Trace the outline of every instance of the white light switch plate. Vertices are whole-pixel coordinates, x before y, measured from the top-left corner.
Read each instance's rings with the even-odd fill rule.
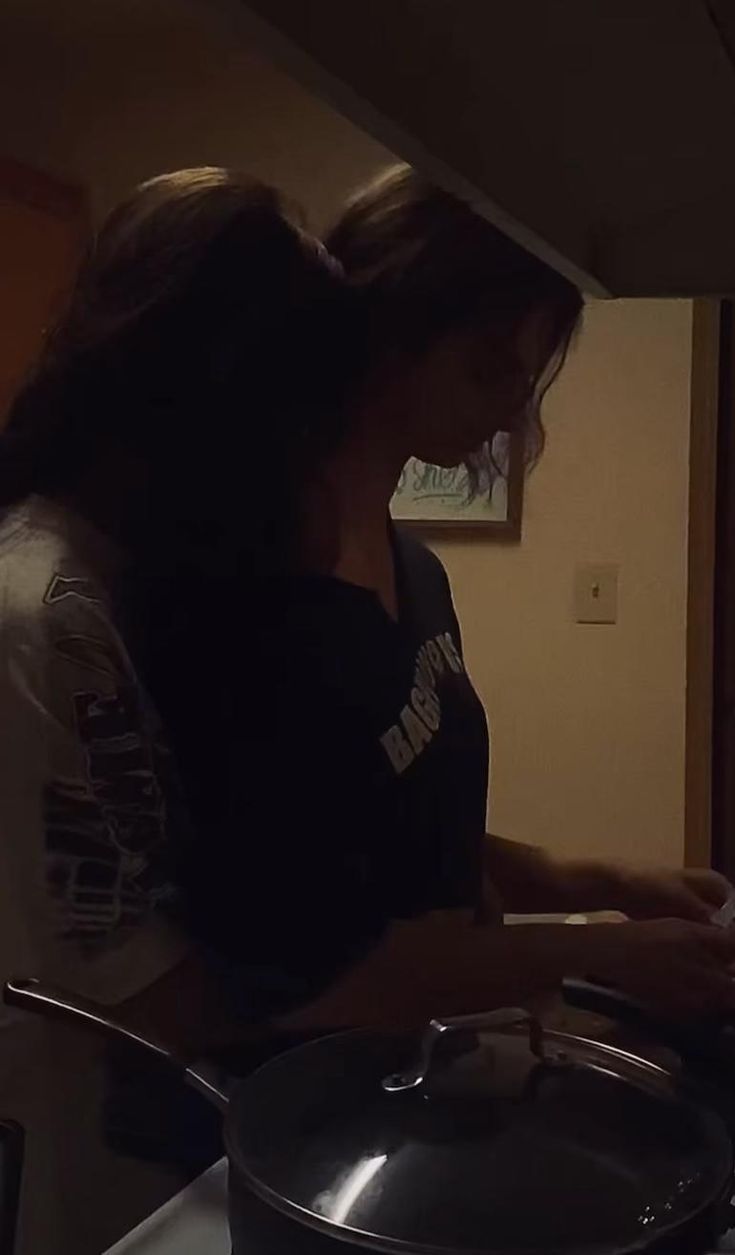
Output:
[[[573,610],[575,622],[583,624],[616,624],[618,616],[618,583],[619,569],[616,564],[585,564],[577,566],[574,575]]]

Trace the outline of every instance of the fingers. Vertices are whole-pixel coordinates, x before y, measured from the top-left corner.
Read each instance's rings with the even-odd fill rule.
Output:
[[[735,1013],[735,983],[720,959],[701,951],[698,958],[696,952],[678,963],[672,961],[665,972],[658,972],[645,1000],[653,1008],[670,1015],[685,1018],[704,1018]],[[639,978],[638,973],[632,983],[637,984]]]
[[[713,911],[713,903],[706,901],[695,893],[683,888],[677,900],[677,915],[682,919],[696,923],[706,925],[710,924]]]
[[[686,1020],[702,1020],[735,1013],[735,987],[731,981],[701,981],[698,973],[693,973],[692,983],[676,990],[656,992],[648,1001],[652,1009],[669,1017]]]
[[[690,1013],[709,1014],[735,1011],[735,983],[726,971],[709,969],[693,968],[687,990],[684,996],[685,1006],[688,1002],[691,1009]]]
[[[713,911],[713,905],[682,884],[678,888],[676,893],[671,895],[668,907],[672,917],[683,921],[706,925],[711,923]]]
[[[648,922],[617,925],[597,925],[588,939],[588,949],[596,952],[591,970],[629,995],[665,1014],[690,1017],[703,1017],[735,1012],[735,984],[727,968],[735,963],[735,928],[724,929],[674,918]]]
[[[685,885],[704,902],[715,908],[722,906],[732,891],[732,886],[726,877],[717,872],[707,869],[692,869],[684,873]]]
[[[710,955],[721,960],[724,966],[732,962],[735,958],[735,927],[720,928],[711,925],[697,929],[699,943]]]

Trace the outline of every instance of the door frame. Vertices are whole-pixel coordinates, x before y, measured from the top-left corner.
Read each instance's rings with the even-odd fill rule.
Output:
[[[715,568],[717,525],[717,463],[720,392],[721,301],[708,298],[693,301],[689,482],[686,666],[684,858],[687,866],[709,866],[712,862],[712,799],[713,695],[715,611]]]
[[[0,154],[0,193],[69,221],[79,227],[81,243],[90,227],[90,212],[89,199],[85,188],[81,185],[64,181],[48,173],[26,165],[10,157]]]
[[[44,310],[45,328],[52,327],[65,305],[77,266],[92,236],[92,224],[89,197],[85,188],[24,164],[0,152],[0,200],[41,212],[47,218],[62,224],[69,246],[68,266],[59,274],[55,292],[49,294],[48,306]],[[17,386],[33,365],[32,357],[29,362],[21,361],[21,369],[3,378],[3,385],[0,391],[0,427],[4,421]],[[41,350],[45,333],[40,328],[36,352]]]

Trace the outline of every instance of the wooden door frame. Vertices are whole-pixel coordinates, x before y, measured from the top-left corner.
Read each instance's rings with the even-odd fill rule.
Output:
[[[33,338],[22,351],[13,368],[4,373],[0,387],[0,426],[4,425],[17,388],[32,370],[34,357],[42,348],[47,329],[53,327],[66,305],[74,274],[92,235],[92,226],[89,195],[84,187],[30,167],[0,152],[0,200],[21,209],[40,212],[46,223],[60,224],[68,247],[68,257],[60,261],[63,268],[54,278],[53,291],[48,291],[48,300],[44,299],[37,337],[35,326],[32,331]]]
[[[718,436],[721,387],[722,302],[716,298],[694,300],[693,307],[689,481],[687,628],[686,643],[685,792],[684,855],[687,866],[711,866],[713,858],[712,790],[716,547],[717,535]]]

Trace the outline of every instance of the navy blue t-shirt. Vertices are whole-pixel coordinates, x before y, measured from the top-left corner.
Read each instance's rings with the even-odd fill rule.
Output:
[[[190,681],[178,689],[179,716],[166,718],[194,819],[194,836],[180,863],[185,926],[235,971],[245,1009],[256,1018],[308,1001],[375,944],[392,920],[414,918],[434,909],[478,906],[481,899],[481,851],[485,828],[489,748],[485,714],[465,671],[459,630],[446,575],[438,558],[408,534],[395,533],[399,615],[394,621],[371,591],[335,578],[315,576],[257,581],[244,598],[231,595],[213,623],[212,608],[203,605]],[[181,662],[172,636],[170,658],[181,676]]]

